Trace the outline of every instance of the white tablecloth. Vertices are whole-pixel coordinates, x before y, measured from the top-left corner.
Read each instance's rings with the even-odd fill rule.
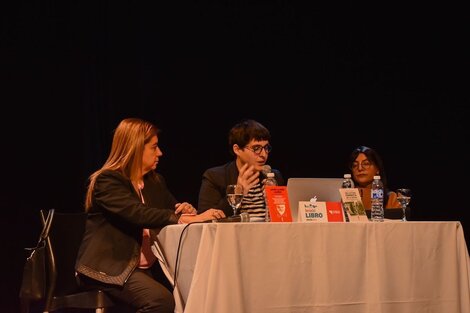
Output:
[[[214,223],[166,226],[159,234],[158,241],[165,257],[164,267],[170,279],[174,278],[177,249],[181,237],[180,255],[178,259],[177,286],[174,292],[177,303],[176,312],[199,313],[244,312],[248,313],[333,312],[431,313],[470,312],[470,262],[461,224],[457,222],[401,222],[371,223]]]

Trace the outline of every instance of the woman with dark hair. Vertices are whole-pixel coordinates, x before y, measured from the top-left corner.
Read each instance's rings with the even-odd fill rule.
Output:
[[[244,196],[239,212],[245,212],[250,214],[250,219],[255,220],[265,220],[266,207],[263,192],[263,182],[266,177],[265,168],[268,167],[274,173],[278,185],[284,185],[284,180],[279,170],[273,169],[266,165],[269,155],[272,149],[270,142],[271,136],[269,130],[262,124],[254,120],[245,119],[233,126],[230,130],[228,140],[230,152],[235,159],[225,164],[207,169],[203,174],[199,195],[198,212],[202,213],[209,209],[215,208],[223,210],[226,216],[232,215],[232,210],[226,198],[226,186],[232,184],[238,184],[243,186]]]
[[[399,201],[398,203],[396,193],[388,189],[387,179],[382,160],[379,155],[374,149],[364,146],[360,146],[352,151],[349,161],[349,167],[352,173],[352,178],[355,184],[355,187],[359,189],[364,206],[367,210],[371,210],[371,187],[374,175],[380,175],[384,188],[384,208],[399,208],[400,206]]]

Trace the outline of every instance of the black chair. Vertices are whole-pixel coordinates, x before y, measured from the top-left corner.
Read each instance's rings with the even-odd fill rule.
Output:
[[[105,309],[116,305],[102,290],[80,290],[75,277],[75,262],[80,244],[84,233],[87,214],[85,212],[75,213],[64,213],[55,211],[46,244],[47,246],[47,261],[46,268],[48,279],[46,290],[46,295],[43,312],[51,312],[62,309],[94,309],[96,313],[103,313]],[[41,210],[40,214],[43,225],[47,215],[47,211]]]

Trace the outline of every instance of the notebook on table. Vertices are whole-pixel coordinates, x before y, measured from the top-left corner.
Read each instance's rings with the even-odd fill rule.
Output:
[[[308,201],[315,196],[317,201],[328,201],[341,202],[341,197],[339,191],[342,184],[343,178],[289,178],[287,182],[287,188],[290,208],[292,213],[292,218],[294,222],[298,221],[298,205],[299,201]]]

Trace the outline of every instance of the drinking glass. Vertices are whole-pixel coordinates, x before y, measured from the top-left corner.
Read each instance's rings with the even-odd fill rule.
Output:
[[[233,185],[228,185],[226,189],[226,194],[228,202],[231,206],[233,210],[233,214],[232,217],[238,216],[237,215],[237,210],[240,206],[242,202],[243,198],[243,187],[240,185],[235,184]]]
[[[403,212],[402,222],[403,221],[407,221],[406,214],[406,209],[411,199],[411,190],[407,188],[399,188],[401,189],[397,189],[396,194],[397,192],[397,199],[398,201],[401,205]]]

